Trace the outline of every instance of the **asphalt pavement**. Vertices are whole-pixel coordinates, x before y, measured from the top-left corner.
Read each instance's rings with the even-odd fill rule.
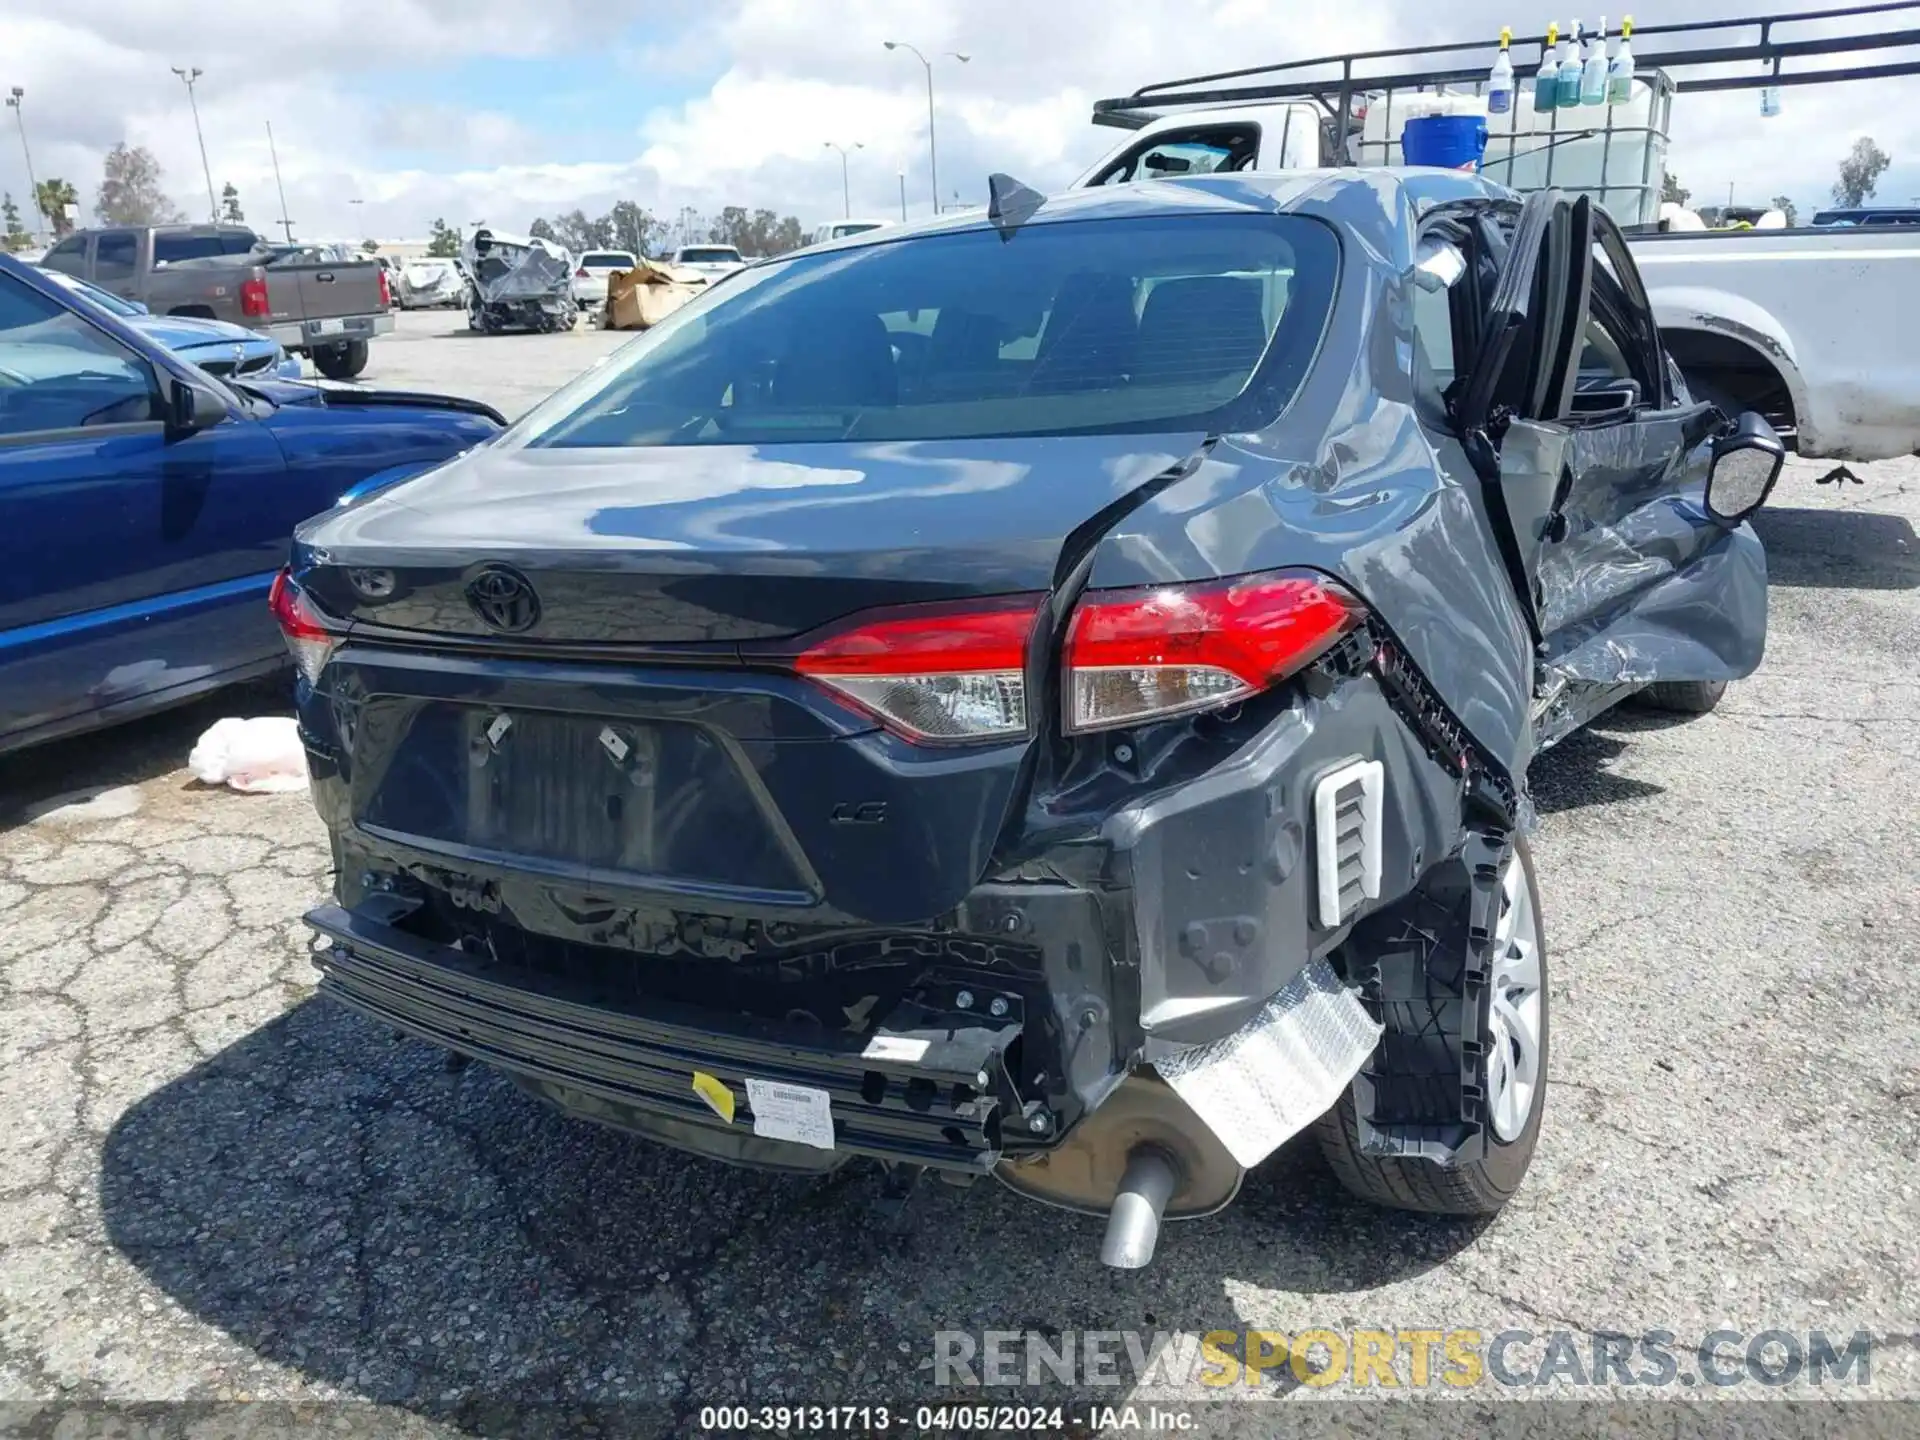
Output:
[[[1858,467],[1863,484],[1818,485],[1824,465],[1794,464],[1761,523],[1773,580],[1767,661],[1711,715],[1692,722],[1621,710],[1543,759],[1533,776],[1555,1025],[1545,1134],[1525,1188],[1491,1224],[1422,1219],[1351,1203],[1309,1149],[1287,1146],[1219,1218],[1170,1227],[1151,1270],[1116,1274],[1097,1264],[1099,1224],[1023,1201],[994,1185],[921,1187],[901,1234],[877,1223],[878,1176],[862,1165],[816,1181],[739,1172],[554,1116],[512,1086],[316,999],[301,915],[328,887],[326,837],[304,796],[243,796],[197,786],[183,768],[193,738],[220,715],[285,712],[280,686],[257,685],[148,722],[0,760],[0,1403],[0,1424],[52,1426],[33,1401],[373,1401],[379,1429],[501,1431],[514,1405],[549,1403],[556,1432],[583,1406],[617,1402],[627,1434],[695,1429],[712,1404],[874,1403],[932,1397],[936,1332],[1090,1332],[1524,1330],[1506,1369],[1525,1377],[1560,1330],[1587,1356],[1601,1334],[1668,1331],[1683,1354],[1671,1384],[1631,1387],[1634,1397],[1902,1399],[1870,1413],[1892,1435],[1920,1422],[1920,690],[1920,460]],[[516,413],[621,342],[616,334],[474,337],[448,313],[411,315],[376,347],[366,381],[473,395]],[[1704,1384],[1689,1350],[1715,1331],[1873,1336],[1870,1381]],[[1351,1389],[1303,1384],[1282,1364],[1203,1425],[1266,1434],[1268,1397],[1312,1402]],[[1119,1404],[1146,1391],[1083,1385],[947,1392],[946,1399]],[[1591,1396],[1557,1384],[1420,1390],[1455,1401]],[[1622,1422],[1657,1431],[1671,1413],[1654,1406]]]

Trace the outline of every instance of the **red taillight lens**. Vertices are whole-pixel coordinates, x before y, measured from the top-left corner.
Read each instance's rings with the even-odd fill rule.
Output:
[[[1088,592],[1073,615],[1065,651],[1067,728],[1074,733],[1111,728],[1227,705],[1264,689],[1319,656],[1361,622],[1358,603],[1324,577],[1311,572],[1270,572],[1193,585]]]
[[[376,272],[379,286],[380,305],[384,308],[391,308],[392,301],[389,275],[385,267],[379,267]]]
[[[250,317],[266,317],[270,312],[267,281],[263,278],[256,276],[243,281],[239,290],[241,314]]]
[[[1029,719],[1025,683],[1026,646],[1040,605],[1039,597],[1021,596],[982,606],[925,608],[891,618],[855,619],[803,651],[793,662],[795,669],[860,705],[910,740],[963,741],[1013,737],[1026,733]]]
[[[338,636],[327,627],[321,615],[295,583],[285,568],[275,576],[269,595],[269,605],[297,667],[309,683],[315,683],[339,643]]]
[[[585,279],[590,277],[589,271],[584,266],[575,271],[575,278]]]

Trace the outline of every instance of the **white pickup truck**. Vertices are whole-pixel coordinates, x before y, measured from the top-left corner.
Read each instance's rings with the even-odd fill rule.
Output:
[[[1920,236],[1915,227],[1863,226],[1813,229],[1643,233],[1630,235],[1630,248],[1648,290],[1668,349],[1698,395],[1718,401],[1730,413],[1759,410],[1803,456],[1863,461],[1920,453],[1920,277]],[[1312,106],[1293,102],[1239,104],[1167,114],[1134,129],[1075,181],[1074,188],[1188,174],[1318,167],[1323,152],[1322,121]]]

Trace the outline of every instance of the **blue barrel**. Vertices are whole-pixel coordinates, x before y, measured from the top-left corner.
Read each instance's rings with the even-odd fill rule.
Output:
[[[1463,170],[1477,170],[1483,157],[1488,137],[1487,121],[1482,115],[1436,115],[1407,120],[1402,132],[1403,158],[1407,165]]]

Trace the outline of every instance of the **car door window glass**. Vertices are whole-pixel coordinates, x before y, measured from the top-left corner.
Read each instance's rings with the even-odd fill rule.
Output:
[[[137,240],[133,234],[125,232],[109,232],[97,237],[94,268],[94,278],[97,283],[108,283],[130,279],[135,275],[137,263]]]
[[[1248,125],[1199,127],[1169,132],[1146,148],[1128,153],[1093,180],[1093,185],[1116,185],[1137,181],[1246,170],[1256,162],[1260,140],[1260,126]]]
[[[86,242],[85,236],[72,236],[56,245],[44,256],[40,263],[45,268],[63,272],[84,278]]]
[[[154,377],[146,363],[106,334],[13,277],[0,274],[0,438],[70,429],[143,422],[157,418]]]

